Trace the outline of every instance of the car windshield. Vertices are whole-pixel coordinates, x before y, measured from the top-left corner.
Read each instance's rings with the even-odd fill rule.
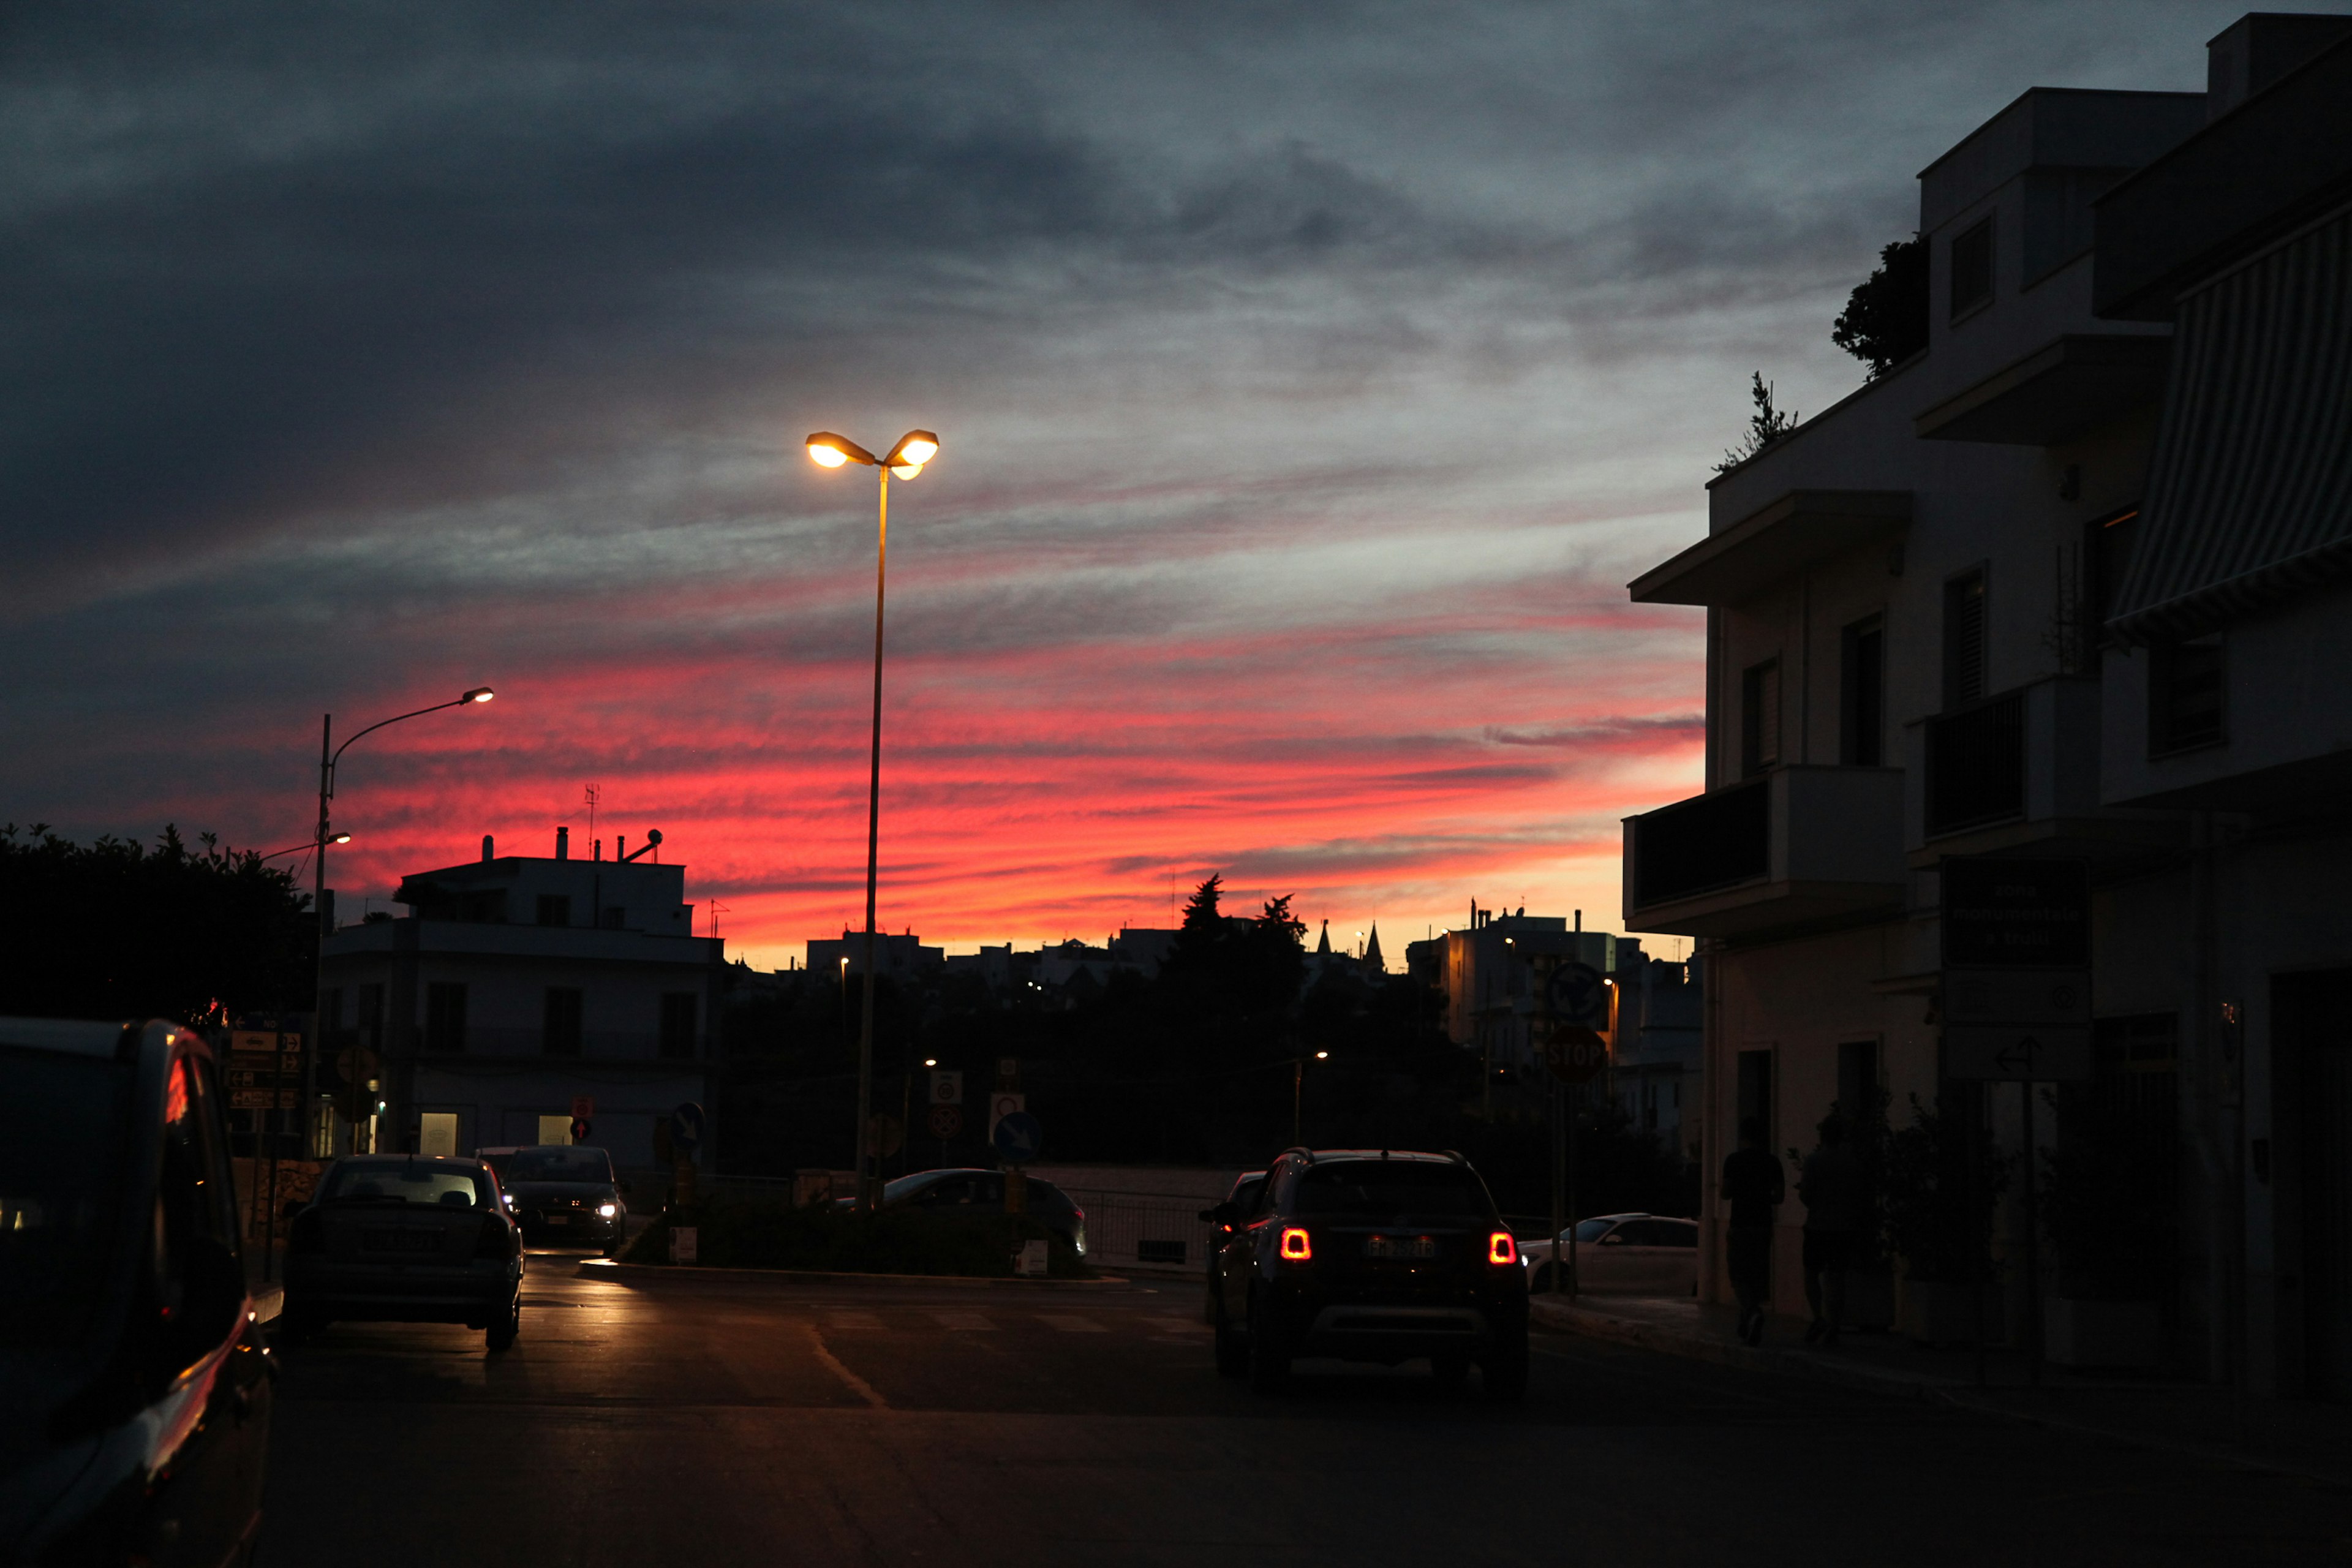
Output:
[[[133,1066],[113,1058],[0,1046],[0,1348],[29,1350],[71,1344],[98,1314],[116,1235],[131,1110]]]
[[[1487,1194],[1475,1174],[1465,1166],[1418,1162],[1352,1161],[1307,1168],[1299,1176],[1295,1203],[1299,1215],[1353,1218],[1377,1223],[1422,1223],[1485,1218],[1492,1213]]]
[[[344,1160],[334,1166],[320,1187],[320,1201],[326,1204],[394,1203],[442,1207],[490,1206],[494,1201],[488,1176],[467,1167],[404,1162]]]
[[[610,1184],[614,1179],[608,1152],[602,1149],[576,1147],[572,1148],[538,1148],[520,1150],[510,1157],[502,1174],[508,1182],[589,1183]]]

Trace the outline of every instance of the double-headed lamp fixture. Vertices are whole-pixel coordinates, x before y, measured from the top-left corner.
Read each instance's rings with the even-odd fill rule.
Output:
[[[933,432],[917,429],[903,435],[887,455],[879,458],[849,438],[829,432],[817,432],[808,437],[805,443],[810,458],[819,465],[832,469],[850,463],[884,468],[902,480],[914,479],[939,450],[939,439]]]

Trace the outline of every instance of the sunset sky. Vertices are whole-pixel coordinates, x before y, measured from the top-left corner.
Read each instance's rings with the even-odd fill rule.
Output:
[[[1212,869],[1247,907],[1276,892],[1345,942],[1377,920],[1389,955],[1479,902],[1617,924],[1619,818],[1698,787],[1700,613],[1630,605],[1622,584],[1701,533],[1709,465],[1740,433],[1751,369],[1809,414],[1861,380],[1826,335],[1846,292],[1916,221],[1916,172],[2030,85],[2201,89],[2204,41],[2242,8],[2213,4],[865,4],[31,7],[12,12],[0,60],[6,397],[0,400],[0,821],[146,837],[168,821],[271,850],[309,835],[320,712],[341,731],[488,682],[499,699],[372,735],[345,758],[333,875],[348,919],[412,870],[587,837],[583,786],[601,785],[600,837],[658,829],[734,954],[772,965],[860,918],[873,600],[873,476],[815,468],[800,438],[829,427],[877,447],[921,425],[945,447],[919,480],[893,488],[881,921],[958,949],[1155,925]]]

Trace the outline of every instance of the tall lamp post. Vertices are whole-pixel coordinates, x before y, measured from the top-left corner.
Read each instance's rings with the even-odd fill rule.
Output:
[[[331,713],[323,716],[317,825],[313,843],[317,852],[314,863],[314,914],[319,925],[314,975],[315,1003],[312,1046],[306,1068],[303,1116],[310,1116],[316,1105],[320,1060],[323,1053],[327,1026],[324,1016],[323,943],[331,932],[323,900],[326,852],[328,846],[348,840],[349,835],[334,835],[330,823],[330,803],[333,797],[335,771],[343,752],[361,738],[388,725],[446,709],[488,703],[495,694],[488,686],[467,689],[459,698],[400,714],[363,728],[331,750]]]
[[[872,1141],[870,1129],[875,991],[879,770],[888,481],[894,474],[902,480],[914,479],[940,448],[936,434],[917,428],[902,436],[887,455],[879,458],[848,438],[823,430],[808,437],[805,443],[810,458],[823,468],[836,468],[853,463],[877,468],[878,483],[877,605],[869,782],[869,805],[865,923],[865,962],[860,1026],[856,1138],[858,1213],[870,1212],[874,1205],[868,1169]]]

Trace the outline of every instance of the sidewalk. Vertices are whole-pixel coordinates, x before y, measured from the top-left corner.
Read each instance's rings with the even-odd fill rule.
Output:
[[[1998,1347],[1987,1350],[1981,1385],[1972,1348],[1927,1348],[1894,1333],[1846,1334],[1832,1348],[1803,1343],[1803,1319],[1771,1318],[1759,1346],[1747,1346],[1737,1339],[1734,1308],[1679,1299],[1604,1296],[1567,1299],[1538,1295],[1530,1301],[1535,1326],[1685,1357],[1940,1403],[1974,1413],[2343,1486],[2352,1486],[2352,1408],[2313,1401],[2238,1398],[2226,1389],[2201,1384],[2078,1373],[2045,1365],[2037,1388],[2022,1354]]]

